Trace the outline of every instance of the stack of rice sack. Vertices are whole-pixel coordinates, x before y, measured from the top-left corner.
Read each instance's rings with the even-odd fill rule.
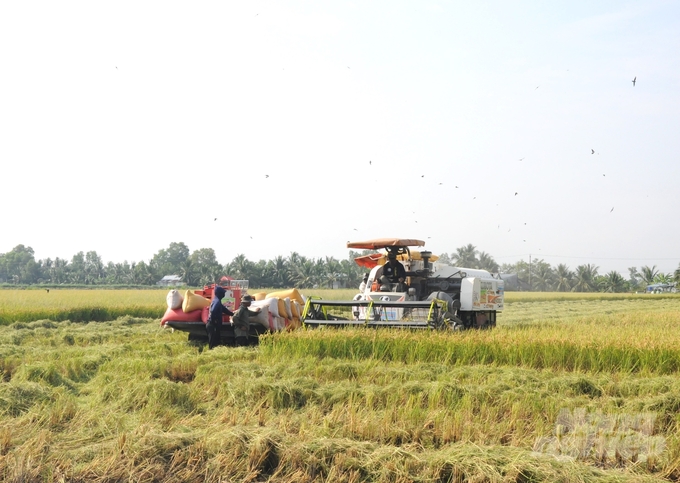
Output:
[[[252,316],[252,314],[249,318],[249,323],[255,323],[259,324],[263,327],[265,331],[275,331],[274,327],[273,316],[271,312],[268,304],[263,300],[258,300],[257,298],[250,304],[252,305],[248,308],[252,311],[256,311],[259,309],[258,315]]]
[[[270,330],[274,331],[289,330],[301,327],[301,317],[305,302],[304,296],[295,288],[291,289],[274,292],[267,294],[255,294],[256,301],[252,305],[267,306],[271,317]]]
[[[189,322],[206,321],[211,301],[203,296],[195,294],[192,290],[186,290],[183,297],[179,291],[173,289],[167,294],[166,299],[168,307],[164,315],[161,320],[161,326],[170,321],[178,321]]]

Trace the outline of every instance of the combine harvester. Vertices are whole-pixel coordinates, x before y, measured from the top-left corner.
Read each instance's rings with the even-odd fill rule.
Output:
[[[428,251],[412,251],[409,247],[424,247],[425,241],[410,239],[385,238],[358,242],[347,242],[347,248],[386,251],[355,258],[356,263],[370,270],[357,295],[350,301],[338,301],[307,298],[302,315],[303,325],[308,327],[343,326],[388,327],[457,330],[495,328],[497,312],[503,311],[504,282],[499,275],[483,270],[463,268],[436,263],[437,258]],[[383,278],[383,270],[389,255],[394,255],[404,266],[406,273],[404,283],[397,283]]]
[[[497,311],[503,311],[504,282],[499,275],[483,270],[455,267],[437,263],[437,258],[428,251],[412,251],[409,247],[422,247],[426,244],[422,240],[388,238],[346,244],[348,248],[386,251],[355,258],[357,264],[370,270],[360,288],[360,292],[351,300],[325,300],[313,297],[305,298],[296,288],[269,293],[256,293],[250,310],[259,310],[258,316],[250,316],[250,339],[254,345],[261,334],[305,327],[313,328],[326,326],[385,327],[450,330],[481,329],[495,327]],[[188,333],[189,340],[207,341],[206,325],[209,307],[216,284],[211,284],[197,291],[186,290],[183,295],[176,290],[170,290],[167,296],[167,309],[161,320],[161,327]],[[248,289],[248,281],[222,277],[218,284],[227,290],[222,302],[234,312]],[[405,279],[403,283],[390,282],[383,275],[384,267],[391,254],[405,266]],[[234,333],[227,316],[223,316],[222,343],[233,345]]]

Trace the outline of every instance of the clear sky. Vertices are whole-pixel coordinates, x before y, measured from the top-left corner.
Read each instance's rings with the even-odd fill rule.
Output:
[[[13,1],[0,2],[0,146],[2,211],[0,254],[21,243],[34,249],[36,258],[70,258],[79,251],[96,250],[105,261],[147,261],[172,242],[185,242],[191,250],[213,247],[221,264],[242,253],[254,261],[297,252],[308,257],[348,257],[346,242],[379,237],[420,238],[433,253],[449,253],[470,242],[502,263],[541,258],[552,265],[594,263],[602,274],[614,269],[627,276],[627,267],[649,265],[670,273],[680,264],[680,1],[373,1],[369,2],[315,1],[117,1]]]

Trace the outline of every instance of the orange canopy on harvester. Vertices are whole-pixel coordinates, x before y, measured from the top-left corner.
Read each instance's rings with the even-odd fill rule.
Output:
[[[375,254],[370,254],[358,257],[353,260],[360,266],[370,269],[380,264],[379,261],[380,259],[384,258],[384,255],[380,253],[373,253]]]
[[[381,239],[376,239],[359,242],[347,242],[347,248],[371,249],[375,250],[387,247],[397,247],[401,246],[405,247],[412,246],[425,246],[425,242],[421,240],[411,239],[387,238],[379,238]]]

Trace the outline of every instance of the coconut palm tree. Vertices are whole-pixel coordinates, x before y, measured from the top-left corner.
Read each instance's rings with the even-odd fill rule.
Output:
[[[67,275],[68,260],[56,257],[50,267],[49,272],[49,279],[51,283],[58,284],[65,282]]]
[[[571,290],[573,282],[574,274],[565,264],[559,264],[555,270],[554,287],[555,291],[564,292]]]
[[[130,265],[127,261],[121,263],[117,263],[109,262],[107,270],[107,277],[110,283],[117,284],[131,283],[131,275],[132,269]]]
[[[96,251],[88,251],[85,256],[85,260],[83,269],[85,278],[85,283],[90,284],[95,284],[100,282],[105,276],[104,264],[103,263],[100,255],[98,255]]]
[[[244,254],[239,254],[228,264],[229,270],[229,275],[234,278],[244,280],[249,280],[249,276],[252,269],[252,262],[249,261]]]
[[[134,283],[142,285],[153,285],[156,281],[156,277],[151,268],[148,264],[141,260],[138,264],[133,264]]]
[[[449,254],[445,253],[441,253],[443,254],[439,255],[438,262],[442,264],[449,265],[453,265],[453,262]]]
[[[643,283],[647,285],[654,283],[654,279],[660,272],[656,269],[656,265],[655,265],[651,267],[645,266],[641,267],[640,275]]]
[[[281,288],[290,285],[290,282],[288,274],[288,262],[284,257],[279,255],[270,261],[269,271],[271,278],[271,286],[277,288]]]
[[[483,269],[492,272],[499,272],[499,266],[497,262],[493,258],[490,254],[482,251],[478,253],[478,259],[477,264],[475,268]]]
[[[665,284],[669,284],[673,282],[674,278],[672,274],[670,274],[658,273],[654,278],[653,282],[656,283]]]
[[[356,253],[350,252],[349,258],[341,261],[340,263],[341,267],[341,271],[345,279],[347,287],[358,287],[363,277],[363,269],[354,262],[354,258],[357,256]]]
[[[187,258],[180,263],[180,267],[179,274],[182,279],[186,284],[190,286],[194,286],[198,285],[198,277],[199,279],[198,267],[192,258]]]
[[[48,259],[41,260],[40,263],[41,267],[42,277],[44,281],[51,281],[50,276],[54,261],[50,258],[46,258]]]
[[[328,288],[333,288],[335,282],[342,277],[342,271],[341,266],[339,261],[333,257],[325,257],[324,264],[325,268],[323,273],[324,283]]]
[[[189,278],[183,278],[190,285],[210,284],[216,282],[223,273],[222,268],[217,259],[213,248],[202,248],[192,252],[188,260],[192,263],[186,268],[189,268]],[[195,283],[189,283],[190,278]]]
[[[252,264],[249,274],[249,286],[254,288],[257,287],[261,287],[272,286],[266,282],[268,282],[268,271],[267,262],[264,260],[260,260],[257,262]]]
[[[541,291],[548,291],[552,289],[554,274],[551,266],[543,260],[536,260],[533,265],[532,269],[533,275],[532,284],[534,289]]]
[[[574,279],[575,282],[572,288],[572,291],[577,292],[584,292],[595,291],[596,287],[595,282],[597,275],[598,267],[590,264],[582,265],[577,267]]]
[[[453,253],[451,257],[453,262],[456,266],[463,267],[473,268],[477,266],[478,260],[476,256],[477,252],[476,247],[471,244],[466,245],[457,249],[456,253]]]
[[[602,277],[600,287],[602,291],[607,292],[611,292],[615,293],[624,292],[626,289],[626,282],[624,278],[617,271],[611,271]]]
[[[291,268],[292,271],[291,278],[297,288],[310,288],[315,286],[318,280],[318,275],[317,264],[312,260],[310,260],[305,257],[300,257],[300,262]]]

